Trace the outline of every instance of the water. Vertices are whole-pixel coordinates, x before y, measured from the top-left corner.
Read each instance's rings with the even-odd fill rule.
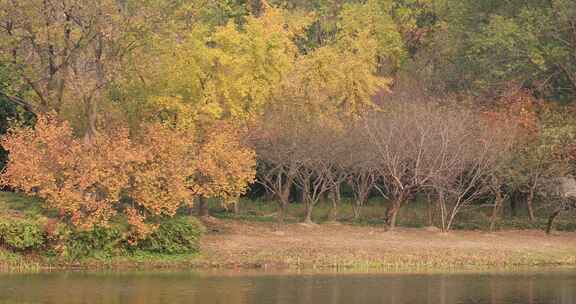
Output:
[[[487,303],[570,304],[576,303],[576,270],[555,270],[508,273],[429,274],[325,274],[215,273],[175,272],[107,272],[103,273],[83,272],[24,274],[0,274],[0,303],[45,303],[49,304],[86,303],[126,304],[173,303],[231,304],[252,303],[296,304],[300,303],[327,304],[341,303],[345,304],[368,303],[410,304],[425,303],[444,304],[448,303],[475,304]]]

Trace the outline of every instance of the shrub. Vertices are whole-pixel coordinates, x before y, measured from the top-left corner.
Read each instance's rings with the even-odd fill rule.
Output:
[[[58,243],[55,247],[57,254],[63,257],[71,259],[77,259],[85,257],[92,257],[100,255],[111,256],[121,250],[123,238],[122,231],[116,227],[95,227],[91,230],[87,230],[79,231],[64,225],[60,225],[55,233]]]
[[[199,239],[206,229],[204,227],[199,221],[194,218],[186,217],[179,217],[175,218],[167,219],[160,223],[159,227],[145,239],[139,242],[138,248],[142,250],[158,253],[169,254],[196,253],[199,249]]]
[[[16,251],[33,250],[41,248],[45,243],[45,237],[42,225],[37,221],[19,218],[12,218],[8,219],[0,219],[0,241],[9,248]]]

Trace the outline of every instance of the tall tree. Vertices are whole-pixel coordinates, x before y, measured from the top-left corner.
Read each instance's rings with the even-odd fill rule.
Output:
[[[135,7],[131,1],[120,2],[112,0],[90,1],[67,0],[57,1],[36,0],[2,1],[0,5],[0,62],[16,73],[18,81],[12,83],[10,91],[2,91],[13,102],[22,103],[30,110],[40,113],[54,111],[68,118],[81,116],[80,126],[87,138],[93,137],[97,131],[98,108],[107,98],[107,90],[111,82],[121,71],[132,50],[140,45],[146,17],[145,10]],[[10,92],[19,92],[19,98]]]

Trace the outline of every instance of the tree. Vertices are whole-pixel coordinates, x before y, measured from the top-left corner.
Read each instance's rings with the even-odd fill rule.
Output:
[[[204,135],[204,141],[200,144],[197,158],[198,166],[198,170],[194,176],[195,183],[191,189],[194,194],[198,195],[201,201],[199,207],[201,215],[208,215],[207,212],[205,198],[220,198],[226,203],[237,203],[237,199],[240,195],[244,194],[248,187],[254,180],[256,172],[256,160],[254,151],[246,146],[248,145],[241,138],[246,135],[237,125],[226,123],[218,123]]]
[[[300,134],[306,131],[298,116],[289,108],[277,106],[267,108],[265,113],[252,128],[250,140],[252,146],[256,152],[258,168],[257,169],[257,182],[267,189],[266,190],[274,195],[278,206],[277,217],[277,221],[279,225],[283,224],[285,219],[286,211],[289,201],[290,192],[293,187],[296,173],[301,165],[298,152]]]
[[[344,131],[342,121],[334,114],[318,114],[310,120],[304,122],[305,132],[300,134],[300,145],[298,149],[300,166],[296,172],[295,181],[296,185],[302,190],[305,207],[304,223],[312,223],[312,218],[313,208],[327,193],[331,194],[332,207],[329,216],[329,220],[335,220],[337,216],[339,200],[340,200],[340,186],[346,179],[349,173],[345,170],[344,163],[346,154],[350,152],[347,147],[343,139]]]
[[[147,227],[145,220],[150,217],[173,217],[180,206],[192,204],[194,193],[189,189],[196,186],[200,181],[191,179],[199,170],[199,159],[194,158],[197,148],[193,139],[193,135],[186,131],[176,130],[164,124],[154,123],[145,126],[143,132],[136,142],[137,153],[141,153],[143,157],[134,167],[130,175],[130,181],[126,188],[125,193],[130,199],[130,204],[124,210],[129,224],[137,228],[134,233],[141,238],[149,233],[151,227]]]
[[[282,10],[268,7],[260,16],[247,16],[241,27],[231,20],[224,24],[212,28],[201,23],[183,32],[158,33],[154,38],[155,43],[149,52],[144,53],[146,65],[144,70],[134,71],[136,77],[123,80],[120,85],[130,95],[121,97],[127,102],[126,111],[134,112],[138,119],[154,119],[157,115],[172,120],[181,126],[196,127],[209,126],[213,121],[230,119],[239,120],[251,119],[262,113],[265,106],[272,100],[271,95],[287,73],[291,72],[297,50],[292,39],[301,25],[290,23]],[[199,137],[203,131],[198,130]],[[138,98],[130,98],[133,94]]]
[[[83,118],[78,124],[79,128],[84,130],[87,139],[94,137],[97,131],[98,109],[107,99],[107,90],[110,84],[120,73],[133,49],[139,46],[142,38],[143,9],[138,10],[127,2],[123,4],[113,0],[90,2],[73,0],[56,2],[52,1],[28,0],[24,1],[3,1],[0,7],[0,62],[14,72],[18,81],[12,83],[10,91],[21,92],[19,97],[3,90],[4,95],[13,102],[22,104],[29,110],[38,113],[57,112],[63,118],[71,119],[79,116]]]
[[[441,175],[445,164],[439,149],[440,145],[442,118],[432,104],[416,102],[412,103],[391,102],[386,105],[387,111],[370,116],[365,120],[366,130],[369,135],[371,146],[376,156],[376,166],[378,173],[391,196],[392,202],[386,213],[386,222],[391,230],[395,229],[398,213],[401,208],[417,190],[426,185],[435,177]]]
[[[354,196],[353,209],[355,219],[360,218],[361,209],[367,201],[372,189],[380,189],[376,185],[379,180],[379,175],[376,166],[377,155],[374,153],[374,149],[370,149],[370,138],[361,122],[357,122],[348,127],[345,134],[342,139],[345,143],[347,149],[342,162],[343,169],[348,175],[345,182],[351,187]]]
[[[193,182],[189,178],[196,169],[189,139],[165,125],[151,125],[139,141],[130,140],[126,129],[113,129],[100,133],[89,143],[75,137],[68,123],[60,121],[53,116],[40,115],[33,129],[29,127],[17,127],[12,129],[2,139],[2,146],[10,152],[9,160],[6,168],[2,175],[2,183],[31,195],[44,199],[46,208],[58,210],[62,221],[83,229],[90,229],[96,226],[106,226],[112,221],[115,215],[120,214],[125,216],[132,230],[129,240],[136,241],[154,230],[153,219],[164,216],[173,216],[178,208],[183,204],[190,201],[192,193],[188,190]]]
[[[134,151],[126,132],[118,133],[115,138],[99,136],[94,146],[88,146],[75,139],[69,125],[64,122],[59,122],[53,117],[39,116],[34,129],[24,127],[11,130],[2,140],[2,146],[11,153],[6,169],[2,176],[3,184],[7,185],[44,199],[48,207],[59,209],[61,217],[78,226],[89,227],[99,224],[106,224],[115,212],[113,204],[118,202],[122,191],[128,182],[132,163],[136,162],[143,157]]]
[[[576,5],[571,0],[501,1],[470,1],[447,1],[446,8],[440,15],[444,22],[448,24],[447,31],[448,41],[444,42],[445,49],[451,49],[449,62],[446,66],[452,70],[454,77],[450,82],[460,89],[471,89],[478,92],[491,94],[505,90],[508,82],[513,81],[533,89],[540,94],[558,100],[569,102],[576,93],[574,64],[576,58],[572,51],[575,47],[573,27],[576,14]]]
[[[508,164],[512,148],[516,142],[518,126],[515,121],[506,120],[500,121],[495,120],[489,115],[487,119],[484,113],[479,113],[465,109],[446,109],[442,111],[439,142],[440,146],[437,153],[444,161],[443,169],[438,171],[439,175],[433,177],[431,185],[437,192],[441,215],[442,231],[449,231],[452,226],[457,215],[464,209],[472,204],[483,195],[493,192],[496,197],[494,210],[498,210],[502,204],[500,171],[502,167]]]

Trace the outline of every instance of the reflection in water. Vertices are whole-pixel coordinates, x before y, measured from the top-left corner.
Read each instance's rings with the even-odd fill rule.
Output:
[[[202,274],[190,272],[85,273],[0,274],[0,303],[45,303],[49,304],[86,303],[126,304],[169,303],[188,303],[241,304],[249,303],[294,304],[303,303],[326,304],[382,303],[397,304],[419,303],[442,304],[454,303],[465,304],[525,303],[568,304],[576,303],[576,271],[558,271],[497,274],[266,274],[251,275]]]

